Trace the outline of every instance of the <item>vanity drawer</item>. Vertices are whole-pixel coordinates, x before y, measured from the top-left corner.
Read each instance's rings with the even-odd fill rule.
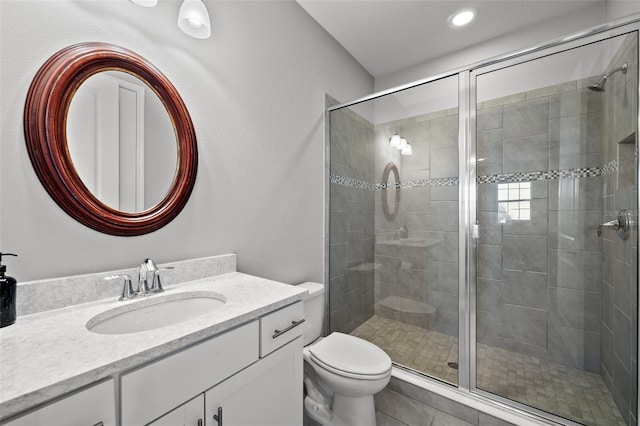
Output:
[[[2,424],[6,426],[68,425],[93,425],[116,426],[115,389],[114,380],[111,379],[72,394],[16,419]]]
[[[258,360],[258,338],[259,328],[257,320],[232,330],[123,375],[121,381],[122,425],[137,425],[146,424],[249,365]]]
[[[278,348],[302,335],[306,325],[303,316],[303,302],[297,302],[260,318],[260,356],[264,357]]]

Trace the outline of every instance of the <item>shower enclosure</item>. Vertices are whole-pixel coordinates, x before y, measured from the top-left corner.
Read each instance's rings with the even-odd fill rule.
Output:
[[[328,219],[328,331],[348,332],[377,344],[390,355],[396,367],[449,384],[482,398],[560,423],[598,425],[637,425],[638,201],[637,129],[638,125],[638,23],[608,27],[439,76],[328,109],[329,165],[330,173]]]

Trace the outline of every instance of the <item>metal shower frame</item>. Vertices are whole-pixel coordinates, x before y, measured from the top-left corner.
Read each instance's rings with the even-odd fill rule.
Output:
[[[448,77],[457,76],[459,85],[458,99],[459,121],[459,254],[459,308],[458,387],[444,385],[434,378],[424,379],[432,391],[457,396],[464,400],[486,404],[498,410],[513,410],[524,419],[549,421],[553,424],[575,425],[579,424],[543,411],[476,388],[476,322],[475,285],[472,285],[476,276],[476,241],[472,236],[473,227],[477,224],[476,211],[477,194],[476,149],[476,78],[480,75],[527,61],[533,60],[620,35],[635,32],[640,36],[640,13],[630,16],[543,43],[492,58],[382,91],[344,103],[328,106],[325,112],[325,200],[325,283],[329,284],[329,203],[330,189],[329,178],[330,156],[329,141],[330,135],[329,120],[330,112],[396,93]],[[636,173],[637,184],[640,188],[640,173]],[[640,130],[640,106],[637,121],[637,126]],[[635,208],[640,212],[640,198]],[[637,89],[640,100],[640,83]],[[640,48],[637,53],[640,58]]]

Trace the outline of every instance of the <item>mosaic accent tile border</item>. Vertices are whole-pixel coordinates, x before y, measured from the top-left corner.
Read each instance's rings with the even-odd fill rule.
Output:
[[[601,171],[601,176],[605,176],[610,175],[614,173],[618,170],[618,162],[617,160],[613,160],[608,163],[602,166]]]
[[[410,181],[391,183],[378,183],[372,184],[361,180],[335,175],[330,175],[330,183],[338,184],[360,189],[379,190],[395,188],[397,189],[402,188],[428,187],[443,186],[454,186],[458,184],[459,179],[456,177],[441,178],[425,179]]]
[[[606,164],[602,167],[584,168],[561,170],[538,171],[478,176],[477,179],[477,184],[496,183],[512,183],[536,181],[546,181],[570,178],[582,178],[606,176],[615,172],[618,167],[617,161],[615,160]]]
[[[547,181],[570,178],[579,178],[598,177],[610,175],[616,172],[618,168],[618,163],[616,159],[600,167],[541,171],[498,174],[477,176],[477,184],[504,183],[512,183],[536,181]],[[379,190],[395,188],[441,187],[446,186],[456,186],[459,182],[459,178],[455,177],[424,179],[392,183],[370,183],[360,180],[331,174],[330,178],[330,182],[355,188],[373,190]]]
[[[361,180],[330,174],[330,183],[353,187],[353,188],[374,190],[378,188],[375,187],[379,184],[372,184]]]
[[[445,178],[439,178],[425,179],[412,181],[402,182],[400,186],[403,188],[422,187],[433,187],[450,186],[454,186],[458,185],[459,181],[458,177],[449,177]]]

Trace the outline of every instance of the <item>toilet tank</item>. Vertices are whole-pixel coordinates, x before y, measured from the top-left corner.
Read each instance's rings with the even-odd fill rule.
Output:
[[[305,346],[311,343],[321,336],[322,332],[324,312],[324,287],[321,283],[306,282],[299,285],[299,287],[307,289],[309,294],[303,297],[303,309],[304,317],[307,323],[303,335],[303,345]]]

